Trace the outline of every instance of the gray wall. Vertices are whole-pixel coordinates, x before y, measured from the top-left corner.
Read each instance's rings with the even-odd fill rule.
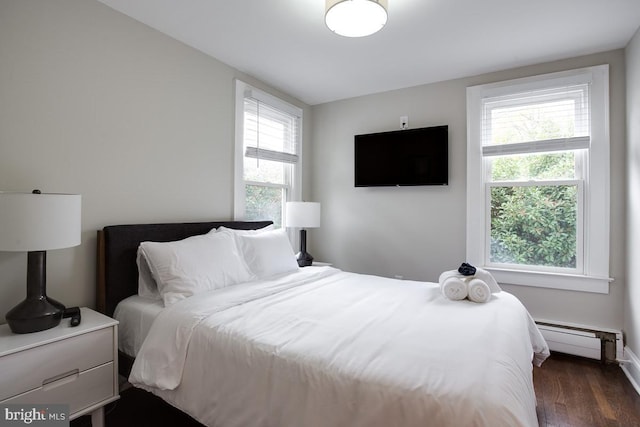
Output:
[[[640,357],[640,311],[637,306],[640,302],[640,280],[638,276],[637,264],[640,259],[640,29],[626,48],[627,108],[627,190],[628,197],[627,204],[627,274],[628,280],[624,298],[625,304],[625,329],[627,344],[636,355]]]
[[[618,328],[623,325],[624,265],[625,110],[624,51],[618,51],[341,101],[309,108],[211,58],[118,13],[97,2],[77,0],[0,0],[0,190],[27,191],[36,188],[53,192],[73,192],[83,194],[83,241],[80,247],[48,252],[48,293],[68,305],[94,305],[95,269],[95,231],[107,224],[231,218],[233,202],[233,78],[240,77],[305,109],[303,148],[306,169],[303,192],[305,199],[323,202],[323,228],[309,231],[309,248],[318,260],[327,260],[346,270],[434,281],[441,270],[455,267],[465,255],[466,86],[603,63],[611,64],[612,186],[611,274],[615,279],[609,296],[514,286],[506,288],[521,298],[534,316]],[[448,124],[450,128],[450,186],[386,189],[353,189],[353,134],[398,129],[400,115],[408,115],[411,127]],[[24,297],[26,254],[0,253],[0,316]],[[629,147],[638,148],[638,80],[638,39],[629,48]],[[638,254],[638,208],[629,207],[631,254]],[[626,326],[636,331],[633,339],[638,345],[638,322],[628,304]],[[629,182],[638,182],[640,156],[635,152],[635,167],[630,166]],[[639,289],[629,288],[628,300],[638,297]]]
[[[48,252],[48,294],[68,305],[95,306],[95,232],[108,224],[146,222],[227,219],[233,216],[234,78],[238,77],[278,95],[272,90],[222,63],[153,30],[95,1],[77,0],[0,0],[0,191],[29,191],[35,187],[47,192],[81,193],[83,197],[83,230],[81,247]],[[0,323],[4,323],[4,313],[25,297],[26,254],[0,252]],[[305,109],[305,125],[311,110],[300,102],[284,97]],[[308,141],[310,130],[306,130],[304,141]]]
[[[625,66],[623,49],[605,53],[440,83],[426,85],[313,106],[312,153],[312,199],[322,203],[323,227],[309,231],[310,252],[319,260],[328,261],[345,270],[411,279],[436,281],[440,272],[457,267],[465,259],[466,174],[466,87],[474,85],[606,63],[610,64],[611,142],[611,275],[616,279],[608,295],[553,290],[520,286],[504,286],[507,290],[519,297],[535,317],[620,329],[623,323],[622,302],[625,283],[624,259],[625,175]],[[449,124],[450,142],[449,151],[450,181],[447,187],[367,188],[353,188],[353,136],[357,134],[399,129],[399,117],[409,115],[410,128]]]

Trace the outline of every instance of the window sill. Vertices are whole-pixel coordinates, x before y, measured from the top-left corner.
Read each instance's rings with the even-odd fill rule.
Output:
[[[609,294],[609,286],[613,279],[605,277],[598,277],[582,275],[574,275],[557,273],[526,271],[520,271],[496,268],[485,267],[495,278],[498,283],[527,286],[596,293],[605,294]]]

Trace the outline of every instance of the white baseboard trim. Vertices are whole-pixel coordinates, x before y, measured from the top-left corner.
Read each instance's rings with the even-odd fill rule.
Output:
[[[640,394],[640,360],[626,345],[624,349],[625,360],[619,361],[621,368],[635,389],[638,394]]]

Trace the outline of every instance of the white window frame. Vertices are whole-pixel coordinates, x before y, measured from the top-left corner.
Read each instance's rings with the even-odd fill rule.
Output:
[[[609,73],[608,64],[472,87],[467,88],[467,214],[466,261],[491,271],[500,283],[599,293],[609,293],[609,269],[610,196],[609,131]],[[573,138],[568,144],[586,145],[589,151],[586,162],[578,153],[576,174],[580,181],[579,194],[582,198],[583,212],[579,212],[577,220],[584,232],[577,234],[579,249],[583,255],[575,271],[541,271],[535,268],[517,268],[507,265],[488,265],[487,233],[490,233],[490,219],[488,213],[490,172],[486,158],[488,152],[501,150],[497,147],[483,151],[482,140],[483,99],[534,90],[579,84],[589,83],[590,122],[591,127],[587,146],[585,138]],[[544,185],[544,181],[536,181],[536,185]]]
[[[301,200],[302,154],[302,130],[303,110],[276,97],[239,80],[235,80],[235,139],[234,172],[234,220],[245,220],[246,202],[246,185],[254,185],[286,189],[286,195],[283,201],[282,212],[283,228],[285,223],[285,202]],[[270,106],[298,117],[298,125],[296,131],[297,159],[295,163],[287,161],[293,165],[293,176],[288,177],[288,184],[245,181],[244,176],[244,162],[247,157],[244,151],[244,101],[246,97],[250,97]],[[269,156],[268,151],[264,150],[263,155]]]

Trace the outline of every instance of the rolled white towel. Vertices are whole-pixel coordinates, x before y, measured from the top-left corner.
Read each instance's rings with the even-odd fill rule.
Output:
[[[457,270],[449,270],[441,273],[439,277],[438,283],[442,286],[444,282],[447,278],[452,277],[457,277],[462,278],[463,276],[458,273]]]
[[[475,274],[473,278],[482,280],[484,282],[489,286],[491,293],[496,293],[501,291],[501,289],[497,282],[490,272],[480,268],[477,268]]]
[[[468,293],[467,285],[466,281],[458,277],[450,276],[445,278],[441,284],[441,291],[445,297],[451,300],[461,300],[467,297]]]
[[[469,281],[468,286],[468,299],[474,302],[479,303],[485,303],[489,301],[491,297],[492,293],[490,287],[487,283],[482,280],[477,278],[474,278]]]

